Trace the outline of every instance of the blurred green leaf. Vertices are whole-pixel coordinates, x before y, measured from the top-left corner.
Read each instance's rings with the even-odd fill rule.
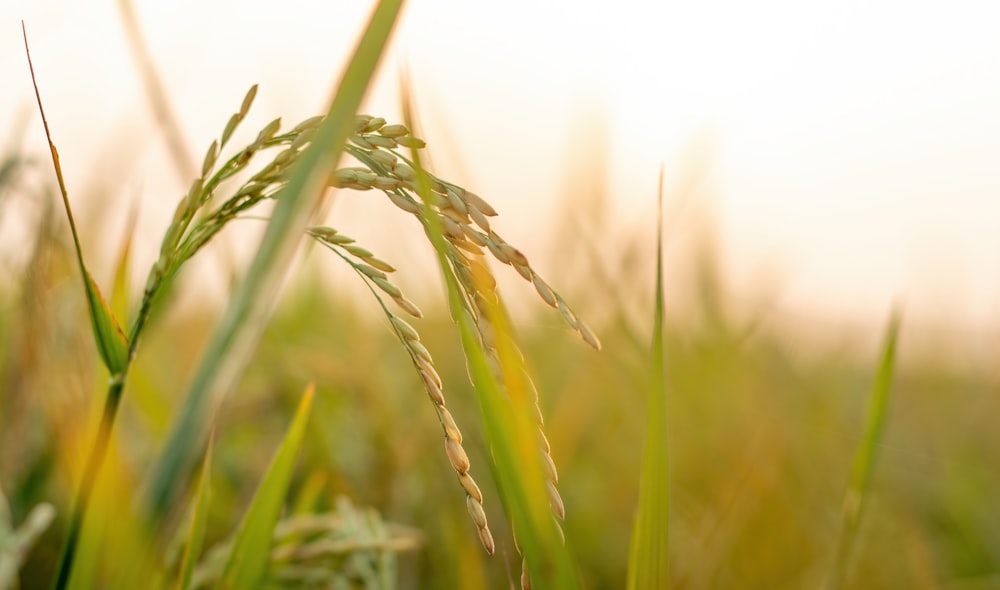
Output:
[[[192,575],[203,544],[208,514],[208,507],[211,495],[210,477],[213,448],[213,440],[210,438],[206,452],[202,470],[201,479],[195,497],[195,504],[193,512],[193,516],[187,543],[184,553],[177,585],[178,590],[186,590],[190,587]]]
[[[863,438],[855,454],[850,480],[843,500],[841,531],[828,588],[836,590],[842,587],[847,578],[851,555],[854,549],[860,524],[869,493],[871,480],[887,419],[887,410],[892,383],[900,321],[899,311],[894,311],[887,327],[879,366],[867,405]]]
[[[662,213],[663,191],[663,171],[661,167],[659,182],[655,300],[649,382],[647,388],[646,411],[646,430],[640,479],[639,504],[634,523],[629,558],[628,589],[633,590],[652,588],[667,588],[669,583],[668,539],[669,525],[669,432],[668,428],[664,334],[663,243]]]
[[[239,529],[218,588],[243,590],[258,587],[262,584],[267,570],[274,529],[279,519],[294,469],[297,456],[303,440],[314,393],[314,389],[311,384],[301,400],[292,423],[257,491]]]
[[[81,255],[80,262],[81,270],[85,276],[86,292],[93,331],[101,358],[112,375],[120,375],[125,369],[128,363],[129,348],[127,339],[113,315],[110,308],[92,277],[83,264]]]

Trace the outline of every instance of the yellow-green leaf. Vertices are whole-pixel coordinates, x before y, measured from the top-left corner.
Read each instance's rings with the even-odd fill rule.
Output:
[[[123,372],[128,362],[128,340],[115,319],[108,305],[95,281],[81,261],[81,265],[85,279],[86,293],[92,326],[99,353],[106,366],[113,376]]]
[[[315,388],[310,384],[301,400],[292,423],[257,491],[239,529],[218,588],[243,590],[259,587],[266,576],[274,529],[280,517],[300,447],[303,440]]]

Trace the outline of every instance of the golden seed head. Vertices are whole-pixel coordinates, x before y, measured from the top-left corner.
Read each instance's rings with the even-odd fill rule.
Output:
[[[218,141],[213,141],[211,145],[206,153],[203,161],[202,176],[206,176],[210,170],[214,167],[216,161],[219,154],[219,146]]]
[[[293,148],[289,148],[277,153],[273,161],[277,167],[284,167],[294,161],[298,155],[298,151]]]
[[[584,341],[597,351],[601,351],[601,343],[597,337],[589,327],[588,325],[581,321],[578,321],[578,326],[579,332]]]
[[[306,119],[294,128],[292,129],[291,133],[296,134],[303,134],[308,131],[313,131],[318,127],[324,118],[323,116],[319,115]]]
[[[416,341],[420,340],[419,334],[415,328],[403,319],[391,315],[391,320],[395,328],[398,330],[405,340],[411,340]]]
[[[482,493],[479,487],[471,476],[467,473],[459,475],[459,481],[469,496],[475,499],[476,501],[481,503],[483,499]]]
[[[447,185],[446,190],[446,195],[451,208],[457,212],[464,215],[468,213],[468,210],[465,202],[461,198],[459,194],[451,187]]]
[[[558,309],[569,326],[575,330],[579,330],[579,323],[577,317],[569,308],[563,300],[559,298],[558,302]]]
[[[401,298],[402,294],[399,288],[393,285],[383,278],[375,277],[370,277],[373,283],[374,283],[384,292],[394,299]]]
[[[478,528],[478,533],[482,544],[488,555],[493,555],[495,551],[495,545],[494,540],[488,526]]]
[[[518,273],[523,278],[528,281],[532,281],[534,274],[530,267],[514,263],[512,265]]]
[[[238,114],[240,119],[245,118],[255,98],[259,86],[255,84],[250,87],[243,100]]]
[[[498,215],[497,211],[486,201],[471,191],[464,191],[464,197],[468,203],[473,205],[483,213],[484,215],[492,217]]]
[[[536,290],[540,296],[546,303],[552,307],[557,307],[556,299],[550,287],[536,274],[531,278]]]
[[[486,241],[485,236],[467,224],[462,224],[462,229],[468,239],[473,242],[480,246],[486,246]]]
[[[222,143],[224,144],[228,142],[236,128],[242,120],[242,118],[239,113],[236,113],[231,116],[226,125],[222,134],[221,139]]]
[[[362,131],[362,133],[368,134],[376,131],[386,124],[386,119],[379,117],[371,117],[367,122]]]
[[[454,440],[450,439],[446,439],[445,443],[446,449],[446,453],[455,471],[460,474],[464,474],[469,471],[470,463],[468,457],[461,444]]]
[[[468,512],[476,526],[481,529],[487,526],[487,518],[484,510],[480,502],[479,502],[469,494],[466,499]]]
[[[384,176],[376,176],[372,184],[374,188],[380,189],[386,191],[390,191],[399,188],[400,183],[398,179]]]
[[[419,372],[427,392],[432,401],[439,406],[443,406],[445,401],[441,387],[439,378],[435,380],[436,373],[432,376],[422,369],[420,369]]]
[[[362,148],[368,150],[374,150],[375,146],[367,141],[366,139],[358,135],[352,135],[349,137],[349,141]]]
[[[397,162],[396,156],[388,152],[380,150],[375,150],[368,155],[375,161],[391,171],[393,170]]]
[[[470,203],[469,202],[467,209],[470,217],[482,230],[488,233],[490,232],[490,224],[487,218],[477,207]]]
[[[379,135],[365,135],[364,137],[365,141],[371,145],[389,149],[393,149],[397,147],[397,142],[392,138]]]
[[[429,364],[433,364],[433,359],[429,352],[423,344],[416,340],[414,340],[410,342],[409,341],[408,345],[417,357],[422,359]]]
[[[406,297],[393,297],[396,304],[408,314],[416,318],[422,318],[422,313],[418,307],[412,302],[405,298]]]
[[[331,237],[337,234],[338,232],[335,228],[323,226],[316,226],[318,227],[313,227],[308,230],[311,234],[317,237],[324,238]]]
[[[392,265],[385,261],[370,255],[365,257],[366,261],[372,266],[381,270],[388,273],[395,272],[396,269]]]
[[[393,170],[396,176],[402,180],[415,180],[417,176],[416,171],[409,165],[403,162],[398,162]]]
[[[492,238],[488,237],[486,239],[486,245],[496,259],[500,262],[506,264],[510,264],[510,260],[504,251],[500,249],[498,244]]]
[[[387,279],[387,275],[383,272],[367,264],[360,263],[355,265],[355,267],[358,271],[372,279],[378,279],[384,281]]]
[[[254,142],[253,145],[258,148],[274,136],[280,128],[281,122],[281,118],[276,118],[263,128]]]
[[[380,134],[386,137],[392,137],[392,138],[404,136],[410,133],[409,129],[405,125],[399,124],[384,125],[379,131]]]
[[[463,439],[462,435],[454,419],[449,410],[442,405],[438,405],[438,412],[447,438],[455,440],[457,443],[461,444]]]
[[[366,127],[373,117],[369,115],[360,114],[355,116],[354,121],[354,129],[356,133],[361,133]]]
[[[546,486],[549,498],[550,505],[555,515],[561,520],[565,520],[565,508],[561,496],[552,481],[546,481]]]
[[[547,479],[554,483],[558,483],[558,472],[553,460],[548,451],[546,451],[541,453],[543,465]]]
[[[425,147],[426,143],[421,139],[415,137],[409,136],[405,136],[396,138],[396,142],[401,146],[415,149],[419,149]]]
[[[418,213],[421,210],[419,205],[409,198],[395,192],[386,191],[388,198],[399,208],[409,213],[414,214]]]
[[[435,383],[438,388],[442,388],[442,381],[432,364],[419,357],[416,357],[416,363],[420,371],[426,374],[427,378],[431,379]]]
[[[359,258],[365,259],[374,255],[368,250],[362,247],[355,245],[345,245],[343,249],[353,255]]]

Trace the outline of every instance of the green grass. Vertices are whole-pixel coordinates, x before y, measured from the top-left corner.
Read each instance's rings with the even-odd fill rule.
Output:
[[[72,187],[62,187],[63,209],[41,208],[29,262],[0,287],[0,489],[0,589],[19,575],[20,587],[287,588],[507,588],[529,582],[534,588],[818,588],[987,588],[1000,582],[999,463],[997,370],[951,362],[913,326],[901,335],[894,315],[881,348],[860,347],[812,325],[813,348],[781,329],[775,318],[737,311],[707,246],[685,280],[665,282],[662,253],[671,243],[660,227],[596,235],[555,226],[557,264],[544,280],[522,252],[499,236],[517,220],[494,215],[493,206],[427,170],[415,109],[404,94],[404,128],[355,114],[400,5],[385,1],[374,16],[325,116],[283,131],[279,121],[268,125],[245,147],[230,144],[253,104],[254,86],[205,155],[200,175],[182,197],[153,262],[137,259],[130,229],[110,265],[114,278],[91,277],[93,248],[71,222]],[[410,259],[383,260],[355,241],[339,219],[310,220],[326,184],[383,196],[385,216],[403,216],[424,234],[405,246],[437,255],[434,270]],[[171,305],[178,294],[196,288],[182,268],[234,222],[258,215],[256,205],[275,201],[259,250],[247,267],[232,269],[238,285],[225,309]],[[10,171],[40,159],[9,153],[0,193],[57,203],[58,194],[36,195]],[[445,285],[441,301],[421,291],[420,312],[402,291],[429,281]],[[537,292],[541,304],[510,307],[503,294],[515,289]],[[347,264],[357,281],[331,283],[323,278],[326,267]],[[151,263],[142,292],[130,293],[128,274]],[[293,265],[291,254],[303,236],[319,244]],[[531,283],[506,287],[505,274]],[[357,162],[337,165],[342,152]],[[634,252],[650,265],[630,264]],[[89,226],[83,236],[108,230]]]

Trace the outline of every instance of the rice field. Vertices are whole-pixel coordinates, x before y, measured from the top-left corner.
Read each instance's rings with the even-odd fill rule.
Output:
[[[1000,587],[1000,440],[993,422],[1000,409],[998,370],[966,342],[935,339],[901,310],[886,309],[884,326],[848,329],[749,307],[731,295],[709,241],[681,246],[657,223],[609,235],[564,221],[551,252],[532,252],[500,237],[515,223],[487,187],[463,187],[435,174],[405,82],[399,122],[357,113],[401,4],[386,0],[377,7],[326,112],[291,126],[277,120],[237,141],[258,89],[253,86],[219,129],[185,195],[157,195],[177,204],[152,260],[135,255],[141,236],[93,215],[73,219],[83,197],[62,184],[60,162],[87,154],[0,153],[0,216],[14,203],[31,203],[29,242],[0,256],[6,279],[0,287],[0,588],[913,588],[982,589]],[[382,213],[416,229],[404,245],[414,259],[383,256],[331,216],[316,215],[329,199],[356,199],[358,194],[384,196]],[[248,263],[217,271],[231,278],[223,305],[213,304],[189,269],[241,222],[263,228]],[[689,251],[685,273],[665,273],[662,251]],[[110,261],[92,256],[102,235],[115,235],[119,245]]]

